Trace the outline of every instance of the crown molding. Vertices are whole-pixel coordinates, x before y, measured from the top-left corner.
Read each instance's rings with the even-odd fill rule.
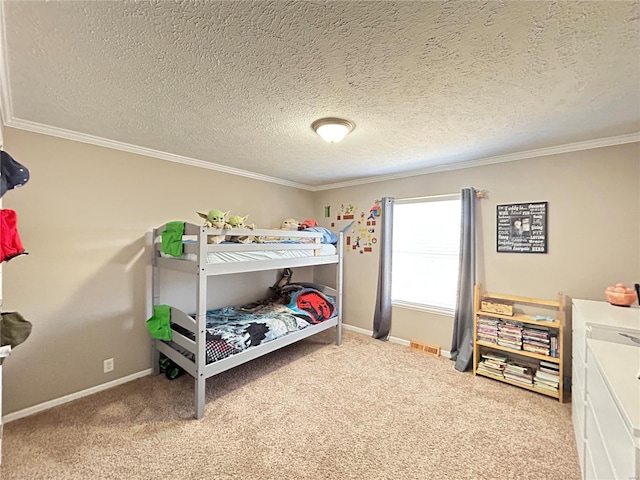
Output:
[[[606,147],[630,143],[640,142],[640,131],[635,133],[616,136],[556,146],[530,150],[454,163],[447,163],[421,169],[417,169],[395,174],[384,175],[312,187],[311,191],[322,191],[380,182],[436,173],[470,168],[494,164],[573,152],[584,150]]]
[[[9,127],[113,149],[215,171],[313,192],[330,190],[430,174],[534,158],[631,143],[640,142],[640,132],[586,141],[507,154],[453,163],[445,163],[430,167],[393,174],[370,177],[350,181],[314,186],[303,184],[192,158],[138,146],[104,138],[29,121],[12,118],[7,118],[4,125]],[[2,106],[3,118],[9,112],[3,97]],[[3,79],[3,91],[6,85]]]
[[[298,183],[274,177],[259,174],[210,162],[174,154],[91,135],[19,119],[12,118],[4,124],[9,127],[79,142],[155,158],[191,166],[213,170],[219,172],[299,189],[310,190],[308,185]]]

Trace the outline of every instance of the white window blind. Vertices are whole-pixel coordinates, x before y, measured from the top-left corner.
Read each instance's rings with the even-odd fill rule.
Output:
[[[461,205],[459,194],[415,200],[396,200],[394,206],[393,231],[392,302],[396,305],[422,309],[452,315],[455,309],[459,264]]]

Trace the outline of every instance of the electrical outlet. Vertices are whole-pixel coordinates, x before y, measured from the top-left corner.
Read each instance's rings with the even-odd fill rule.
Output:
[[[109,359],[104,360],[104,373],[106,373],[110,372],[114,370],[114,360],[113,358],[109,358]]]

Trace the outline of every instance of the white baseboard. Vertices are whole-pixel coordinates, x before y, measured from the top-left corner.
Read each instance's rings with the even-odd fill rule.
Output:
[[[362,328],[349,325],[343,323],[342,325],[344,329],[367,335],[371,337],[373,333],[371,330],[367,330]],[[403,345],[408,347],[410,345],[410,341],[396,337],[390,336],[389,341]],[[441,349],[441,356],[448,358],[450,358],[450,352],[445,350]]]
[[[3,423],[6,423],[35,414],[48,409],[61,405],[86,396],[94,394],[137,379],[151,374],[153,369],[147,369],[94,387],[71,394],[52,400],[30,407],[2,416]]]
[[[94,387],[71,394],[30,407],[2,416],[2,422],[6,423],[35,414],[48,409],[88,396],[143,377],[151,374],[153,369],[148,369]],[[373,331],[349,325],[343,323],[343,329],[371,336]],[[391,336],[388,340],[408,347],[410,342],[407,340]],[[450,359],[450,352],[441,349],[441,355]]]

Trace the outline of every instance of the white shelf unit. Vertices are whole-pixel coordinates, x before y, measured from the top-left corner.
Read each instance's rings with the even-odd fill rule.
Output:
[[[639,306],[621,307],[600,301],[572,299],[572,418],[581,471],[583,479],[640,478],[640,378],[640,310]]]

